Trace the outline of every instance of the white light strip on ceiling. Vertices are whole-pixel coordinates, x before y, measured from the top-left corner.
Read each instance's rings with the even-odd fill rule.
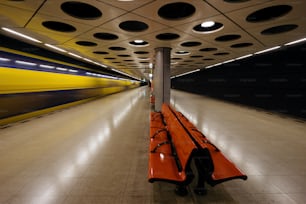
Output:
[[[68,53],[68,54],[77,58],[82,58],[82,57],[76,54],[69,52]]]
[[[235,59],[230,59],[232,60],[228,60],[221,63],[223,64],[229,63],[235,61]]]
[[[206,69],[210,68],[221,65],[223,63],[219,63],[205,67]]]
[[[260,54],[274,50],[278,49],[282,46],[277,46],[270,48],[254,53],[255,54]]]
[[[0,28],[5,31],[21,37],[32,41],[38,43],[42,43],[42,42],[34,38],[18,32],[8,28],[4,27]]]
[[[240,60],[246,58],[253,56],[253,54],[250,54],[246,55],[236,58],[236,60]]]
[[[285,44],[285,46],[296,44],[301,42],[306,41],[306,38],[301,38],[303,39],[296,40]]]
[[[190,71],[182,74],[176,75],[176,77],[180,77],[186,75],[196,72],[200,71],[200,69],[195,69],[197,70]]]
[[[65,50],[60,48],[53,45],[47,44],[43,44],[46,46],[58,51],[63,52],[68,52]]]

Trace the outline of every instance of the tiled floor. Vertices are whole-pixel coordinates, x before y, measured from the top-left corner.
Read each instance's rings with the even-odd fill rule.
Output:
[[[0,130],[0,204],[106,204],[129,203],[136,204],[159,203],[163,204],[210,203],[306,203],[306,125],[289,118],[282,118],[278,116],[214,100],[200,96],[172,90],[172,101],[175,107],[192,120],[207,136],[213,142],[248,175],[249,179],[245,181],[230,181],[210,189],[207,196],[196,196],[190,191],[189,195],[185,197],[176,196],[173,192],[173,185],[164,183],[156,183],[152,184],[147,182],[149,116],[150,108],[148,87],[140,88],[113,95],[85,104],[63,110]],[[190,187],[194,186],[193,182]]]

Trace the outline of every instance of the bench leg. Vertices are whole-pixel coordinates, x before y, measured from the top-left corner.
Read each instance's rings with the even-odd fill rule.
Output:
[[[188,193],[187,187],[183,185],[177,185],[175,191],[176,194],[180,196],[186,196]]]
[[[205,187],[205,183],[207,176],[207,174],[208,170],[206,165],[205,167],[205,163],[202,158],[199,157],[194,159],[195,164],[198,174],[198,178],[197,185],[194,190],[194,192],[198,195],[203,195],[207,194],[207,189]]]

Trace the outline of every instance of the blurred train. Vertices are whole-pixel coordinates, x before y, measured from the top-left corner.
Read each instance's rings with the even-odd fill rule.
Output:
[[[127,79],[109,76],[90,71],[85,67],[81,67],[77,65],[45,58],[43,57],[25,53],[19,51],[7,49],[2,49],[0,52],[0,125],[3,125],[46,113],[74,105],[86,102],[97,98],[103,96],[115,93],[140,86],[141,82],[134,80]]]

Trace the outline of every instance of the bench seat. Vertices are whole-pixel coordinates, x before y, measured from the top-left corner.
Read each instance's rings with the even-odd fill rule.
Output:
[[[213,170],[210,176],[208,178],[206,182],[212,186],[214,186],[225,181],[228,181],[234,179],[242,179],[246,181],[247,177],[240,169],[236,167],[234,163],[227,158],[218,148],[214,145],[195,127],[182,113],[175,111],[175,113],[181,122],[187,129],[190,134],[194,139],[200,146],[203,149],[208,149],[213,166]]]

